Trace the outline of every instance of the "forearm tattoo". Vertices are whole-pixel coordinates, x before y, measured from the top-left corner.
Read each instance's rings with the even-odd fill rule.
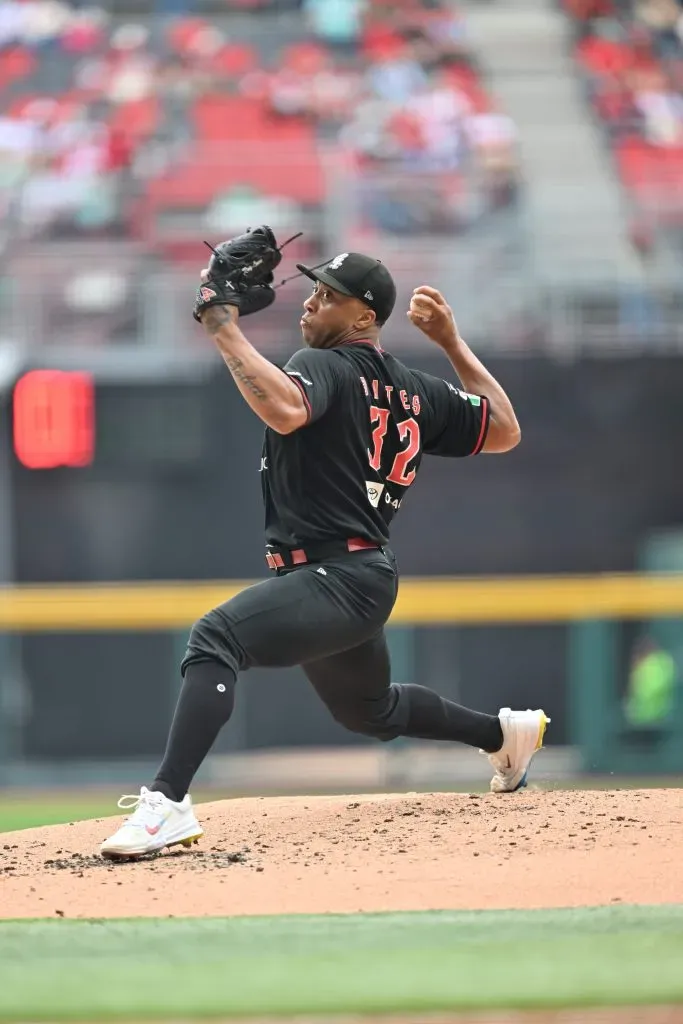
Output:
[[[233,323],[234,321],[232,307],[225,305],[215,305],[208,308],[202,316],[202,323],[205,328],[211,335],[215,335],[220,329]]]
[[[246,373],[241,358],[229,355],[223,351],[223,358],[237,383],[241,384],[257,398],[263,400],[267,398],[267,394],[258,383],[255,375]],[[216,336],[223,327],[231,325],[234,321],[233,312],[230,306],[224,305],[215,305],[207,309],[202,318],[202,324],[210,335]],[[218,348],[223,348],[218,339]]]
[[[241,384],[257,398],[262,400],[267,398],[267,394],[258,383],[256,376],[245,373],[242,360],[237,357],[226,356],[224,356],[226,364],[237,382]]]

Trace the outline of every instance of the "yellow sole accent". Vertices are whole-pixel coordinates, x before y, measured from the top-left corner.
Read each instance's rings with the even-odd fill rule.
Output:
[[[189,849],[192,845],[196,845],[202,837],[203,833],[199,834],[180,841],[180,845],[181,845]],[[178,845],[176,844],[169,844],[172,845]]]
[[[537,744],[535,748],[536,751],[542,748],[543,744],[543,741],[546,729],[551,720],[543,713],[543,715],[540,726]]]

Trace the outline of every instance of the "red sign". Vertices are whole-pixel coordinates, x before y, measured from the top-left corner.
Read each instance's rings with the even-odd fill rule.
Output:
[[[19,461],[29,469],[48,469],[60,467],[82,467],[93,463],[95,442],[95,407],[94,384],[92,375],[86,372],[70,372],[54,370],[35,370],[26,373],[15,385],[13,407],[14,451]]]

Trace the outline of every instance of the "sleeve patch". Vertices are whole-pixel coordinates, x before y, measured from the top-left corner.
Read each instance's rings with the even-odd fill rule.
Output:
[[[477,407],[481,406],[481,396],[465,392],[454,386],[451,382],[444,380],[444,382],[450,390],[452,392],[460,397],[464,401],[469,401],[472,406]]]

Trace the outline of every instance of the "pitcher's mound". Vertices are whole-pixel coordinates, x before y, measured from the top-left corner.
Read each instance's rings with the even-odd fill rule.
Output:
[[[197,811],[206,833],[199,846],[137,862],[113,863],[99,858],[98,846],[121,819],[106,819],[3,834],[0,840],[1,917],[228,916],[232,915],[445,909],[533,908],[606,904],[683,902],[683,790],[541,792],[529,790],[507,796],[447,794],[239,799],[201,805]]]

